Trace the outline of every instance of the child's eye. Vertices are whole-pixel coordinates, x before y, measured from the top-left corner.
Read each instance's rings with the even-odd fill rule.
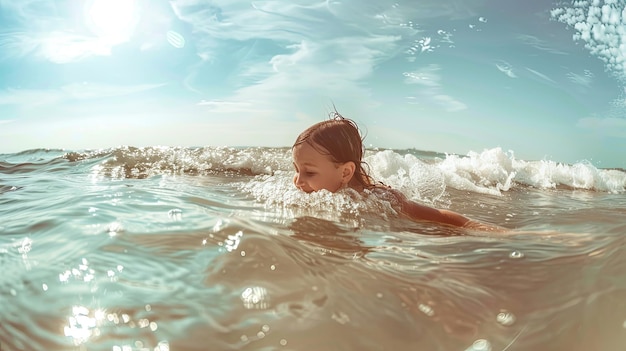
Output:
[[[304,173],[308,176],[312,176],[316,174],[315,172],[312,172],[308,171],[310,172],[306,172]]]

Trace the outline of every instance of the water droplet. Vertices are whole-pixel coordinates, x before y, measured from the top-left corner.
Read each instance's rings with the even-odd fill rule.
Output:
[[[429,306],[424,304],[420,304],[418,307],[419,310],[428,316],[431,317],[434,315],[434,310]]]
[[[160,341],[157,346],[154,350],[157,351],[170,351],[170,347],[168,342],[166,341]]]
[[[496,319],[498,323],[505,326],[509,326],[514,324],[516,320],[516,318],[514,314],[510,312],[506,311],[502,311],[497,315]]]
[[[107,230],[109,235],[109,236],[113,237],[124,230],[122,224],[118,222],[114,222],[110,224],[109,225]]]
[[[241,295],[241,299],[243,303],[245,308],[250,309],[264,309],[269,307],[269,297],[268,292],[265,288],[256,286],[258,287],[251,287],[247,288],[243,291]]]
[[[141,328],[145,328],[149,326],[150,325],[150,321],[148,319],[144,318],[143,318],[138,321],[138,326]]]
[[[331,318],[343,325],[350,322],[350,319],[348,315],[343,312],[339,311],[341,312],[333,313],[333,314]]]
[[[517,251],[513,251],[509,254],[510,258],[519,259],[524,257],[524,254],[522,252],[515,250]]]
[[[263,325],[261,329],[262,329],[263,332],[267,333],[270,329],[269,325]]]
[[[470,347],[465,350],[468,351],[491,351],[492,349],[490,342],[484,339],[477,339]]]
[[[33,241],[29,238],[24,238],[21,243],[20,245],[21,246],[17,248],[19,253],[23,255],[24,256],[31,251]]]
[[[280,345],[285,346],[287,345],[287,340],[285,339],[281,339],[280,341]]]

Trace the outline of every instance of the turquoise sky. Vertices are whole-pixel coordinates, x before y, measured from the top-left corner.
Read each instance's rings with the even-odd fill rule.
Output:
[[[303,128],[327,117],[334,103],[341,114],[356,120],[367,133],[367,147],[411,148],[462,154],[497,147],[512,151],[517,159],[568,162],[588,161],[599,167],[626,167],[626,18],[625,1],[530,2],[515,0],[295,1],[179,0],[0,0],[0,154],[36,148],[91,149],[126,145],[211,146],[290,146]]]

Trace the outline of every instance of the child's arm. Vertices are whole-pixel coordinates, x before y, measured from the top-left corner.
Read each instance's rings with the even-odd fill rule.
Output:
[[[400,191],[392,190],[392,192],[396,197],[400,203],[402,213],[412,219],[417,220],[423,220],[437,222],[465,228],[483,231],[500,232],[508,231],[508,229],[494,225],[480,222],[470,219],[458,213],[443,209],[437,209],[422,205],[408,199]]]

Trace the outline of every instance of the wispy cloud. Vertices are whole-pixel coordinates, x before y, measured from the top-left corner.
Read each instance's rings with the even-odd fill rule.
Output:
[[[230,67],[233,71],[229,74],[228,83],[233,90],[226,96],[206,96],[207,101],[226,101],[230,104],[219,103],[220,108],[242,108],[243,113],[251,105],[261,108],[265,106],[281,106],[285,109],[292,109],[311,102],[313,96],[324,97],[326,103],[336,95],[348,99],[367,99],[371,94],[362,81],[370,76],[378,64],[402,52],[403,36],[415,33],[413,29],[401,26],[402,20],[392,1],[382,1],[374,5],[351,1],[334,2],[320,1],[304,5],[288,1],[254,2],[251,7],[249,1],[224,1],[208,5],[206,1],[197,0],[173,1],[174,8],[178,18],[192,25],[196,50],[203,63],[197,66],[187,81],[191,90],[202,91],[206,81],[196,78],[198,70],[203,70],[215,64],[224,52],[236,52],[236,58]],[[219,104],[210,103],[213,109]]]
[[[544,74],[540,72],[527,67],[526,66],[526,70],[533,74],[534,76],[538,77],[542,80],[546,81],[553,84],[559,84],[551,78]]]
[[[116,35],[106,35],[111,33],[100,33],[89,17],[90,13],[101,13],[103,9],[97,8],[88,9],[87,6],[101,5],[105,2],[84,1],[25,0],[18,1],[1,1],[0,6],[4,17],[0,34],[0,59],[5,58],[15,59],[29,56],[60,64],[75,62],[91,56],[110,56],[114,47],[129,40],[135,29],[134,24],[139,23],[139,15],[134,7],[129,5],[117,10],[135,11],[135,13],[118,13],[117,17],[103,19],[99,21],[108,21],[107,28]],[[148,8],[144,8],[143,26],[149,32],[168,21],[161,6],[156,1]],[[155,45],[143,33],[135,36],[147,42],[137,44],[142,47],[151,47]],[[173,42],[167,35],[167,27],[159,34],[163,43],[177,44],[180,40]],[[171,9],[167,8],[172,17]]]
[[[0,92],[0,105],[38,106],[73,100],[81,100],[128,95],[158,88],[164,86],[164,84],[126,86],[95,84],[81,84],[76,83],[63,86],[57,89],[50,89],[46,90],[40,89],[7,89]]]
[[[607,111],[600,115],[594,115],[586,118],[582,118],[578,120],[576,125],[577,127],[589,130],[596,134],[611,137],[626,138],[626,99],[623,95],[626,94],[626,89],[624,89],[622,96],[611,101],[610,106]]]
[[[511,66],[508,62],[501,60],[495,64],[498,70],[506,75],[511,78],[517,78],[517,76],[514,71],[512,65]]]
[[[62,64],[76,61],[83,58],[95,55],[111,55],[112,44],[97,38],[58,31],[51,32],[10,32],[0,34],[0,47],[5,58],[20,58],[31,54],[37,57],[56,63]]]
[[[626,118],[608,117],[606,118],[592,117],[585,118],[579,119],[577,123],[577,127],[591,130],[595,132],[603,135],[621,138],[626,138]]]
[[[427,66],[411,72],[404,72],[406,84],[422,86],[424,89],[417,89],[413,96],[408,97],[409,103],[416,104],[433,104],[449,112],[459,111],[468,108],[465,104],[451,96],[444,93],[441,83],[441,78],[439,74],[440,66],[435,64],[431,64]]]
[[[110,55],[111,45],[106,43],[99,39],[86,33],[77,33],[71,13],[82,14],[81,8],[70,11],[70,4],[67,9],[61,10],[57,7],[58,2],[47,0],[23,0],[21,1],[2,1],[1,5],[4,16],[11,19],[7,23],[3,23],[3,30],[0,34],[0,58],[19,58],[31,55],[57,63],[68,63],[92,55]],[[71,6],[77,6],[83,2],[72,2]]]
[[[408,62],[416,62],[417,56],[423,53],[430,53],[442,47],[447,48],[454,48],[455,44],[452,33],[442,29],[438,29],[435,35],[433,32],[432,36],[425,36],[417,38],[413,42],[405,52]],[[405,25],[415,29],[418,28],[417,24],[410,22]]]
[[[586,87],[589,87],[593,81],[594,75],[591,71],[587,70],[584,70],[583,74],[579,74],[572,72],[567,73],[567,78],[572,82],[578,85]]]
[[[568,53],[557,49],[549,45],[546,41],[535,36],[525,34],[521,34],[516,37],[521,42],[538,50],[544,51],[552,54],[561,55],[568,55]]]

